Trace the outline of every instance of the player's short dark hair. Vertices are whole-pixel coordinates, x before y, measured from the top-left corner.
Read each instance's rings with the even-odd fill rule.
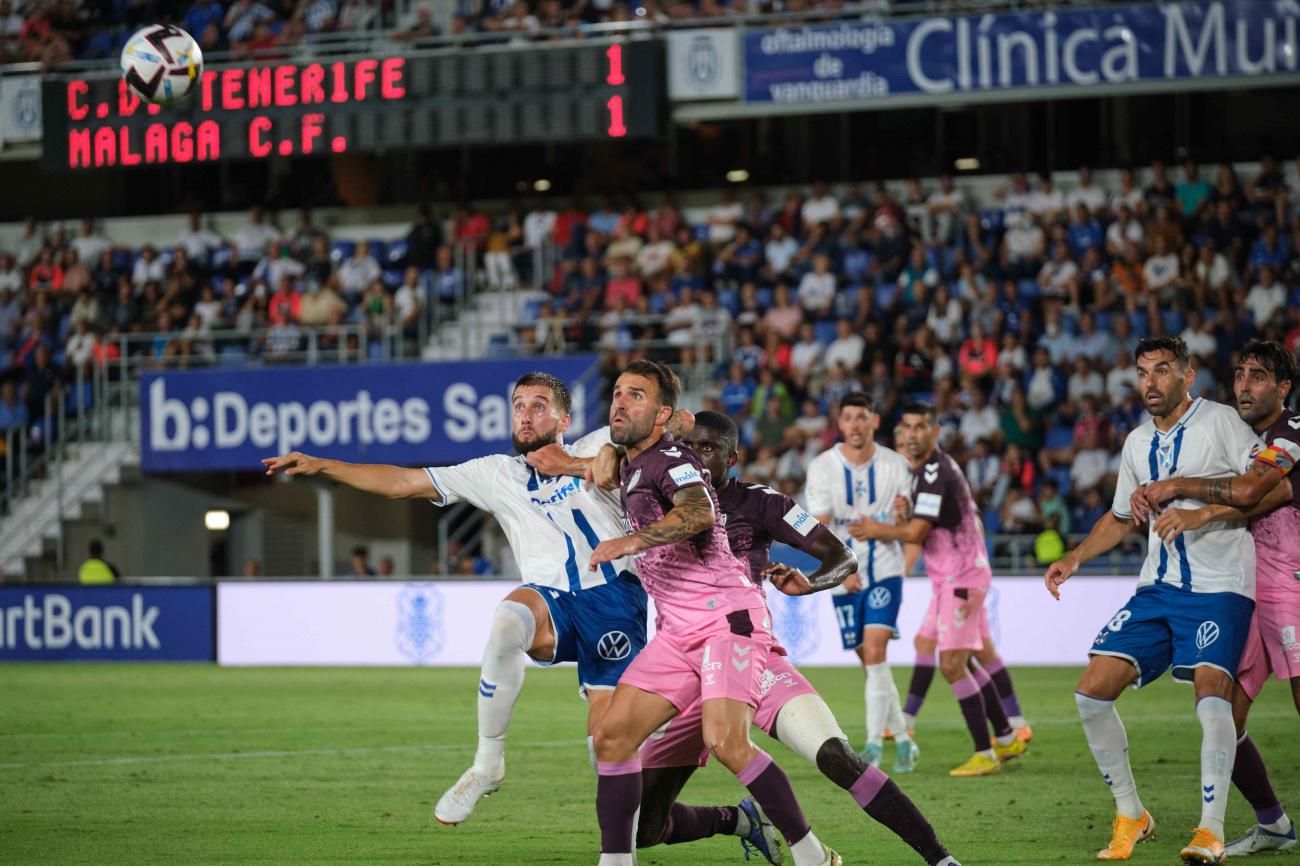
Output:
[[[1148,337],[1139,341],[1135,349],[1134,356],[1136,361],[1146,355],[1161,352],[1168,352],[1173,355],[1175,362],[1180,366],[1185,368],[1190,365],[1190,353],[1184,341],[1179,337]]]
[[[935,423],[938,419],[933,405],[922,401],[910,401],[903,406],[902,415],[912,414],[924,416],[931,423]]]
[[[514,390],[526,386],[540,386],[548,388],[552,393],[553,398],[563,414],[570,414],[572,401],[569,390],[565,382],[552,374],[541,371],[534,371],[525,374],[518,379],[514,386]]]
[[[737,451],[739,440],[739,432],[736,424],[731,418],[724,414],[712,411],[703,411],[695,415],[694,425],[696,429],[705,429],[713,431],[732,453]]]
[[[874,403],[870,396],[863,392],[856,391],[851,392],[844,396],[840,402],[840,408],[857,407],[866,409],[869,412],[875,412]]]
[[[1274,375],[1279,384],[1283,382],[1292,381],[1296,374],[1296,360],[1294,354],[1288,350],[1279,342],[1259,339],[1255,338],[1246,342],[1239,351],[1239,365],[1248,360],[1252,360]]]
[[[659,388],[661,405],[676,410],[681,386],[680,381],[676,374],[665,364],[658,362],[640,359],[633,361],[624,369],[623,373],[643,376],[655,380]]]

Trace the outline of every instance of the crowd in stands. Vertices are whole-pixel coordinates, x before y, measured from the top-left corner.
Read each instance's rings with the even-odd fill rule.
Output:
[[[197,0],[185,3],[150,0],[107,0],[101,3],[78,0],[0,0],[0,62],[39,61],[49,69],[73,59],[92,60],[117,57],[129,34],[149,24],[170,23],[186,29],[207,53],[222,51],[273,57],[278,49],[308,42],[324,34],[385,30],[398,41],[478,35],[489,41],[495,36],[508,40],[546,31],[561,31],[570,39],[594,24],[640,22],[651,25],[691,19],[716,19],[739,13],[790,12],[841,8],[838,0],[459,0],[449,22],[439,27],[431,0],[414,0],[401,6],[392,0]]]

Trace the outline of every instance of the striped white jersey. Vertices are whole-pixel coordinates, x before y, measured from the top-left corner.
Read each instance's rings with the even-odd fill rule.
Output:
[[[1112,510],[1120,520],[1131,520],[1130,496],[1139,485],[1176,476],[1204,478],[1233,477],[1247,470],[1263,444],[1233,408],[1198,397],[1175,426],[1166,432],[1158,431],[1151,419],[1131,432],[1125,440]],[[1199,530],[1181,533],[1171,544],[1162,543],[1151,520],[1149,527],[1149,549],[1137,585],[1172,584],[1188,591],[1203,593],[1230,592],[1255,598],[1255,547],[1245,521],[1221,521],[1209,523]],[[1193,509],[1205,504],[1188,498],[1170,502],[1171,507]]]
[[[848,524],[864,516],[886,523],[895,523],[894,502],[896,495],[910,497],[912,476],[910,463],[895,451],[877,444],[870,460],[859,466],[849,464],[838,444],[815,457],[808,467],[805,495],[805,506],[815,517],[829,516],[829,528],[858,556],[859,574],[866,588],[883,579],[903,576],[903,552],[901,543],[894,541],[860,541],[852,538],[848,531]],[[845,591],[840,587],[831,592],[841,594]]]
[[[631,557],[602,565],[597,571],[588,570],[592,552],[600,542],[629,534],[617,490],[612,496],[580,478],[543,476],[529,466],[521,455],[492,455],[453,466],[425,468],[432,482],[442,496],[441,506],[466,501],[492,514],[501,524],[525,582],[575,592],[612,582],[622,571],[637,574]],[[569,453],[583,457],[593,457],[609,439],[609,427],[604,427],[565,447]]]

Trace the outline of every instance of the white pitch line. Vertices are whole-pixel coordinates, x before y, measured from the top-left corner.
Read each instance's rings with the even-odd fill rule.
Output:
[[[323,756],[353,756],[373,754],[432,751],[448,751],[473,748],[470,744],[428,744],[411,746],[367,747],[344,749],[320,749],[167,755],[135,756],[64,761],[13,763],[0,763],[0,770],[53,767],[126,766],[184,761],[266,759]],[[587,741],[574,739],[520,743],[515,748],[551,748],[582,745]]]

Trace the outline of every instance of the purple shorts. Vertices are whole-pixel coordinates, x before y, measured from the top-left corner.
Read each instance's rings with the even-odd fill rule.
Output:
[[[703,738],[701,702],[697,702],[657,731],[642,745],[640,755],[643,768],[658,768],[707,765],[709,753]],[[753,723],[769,734],[773,734],[778,713],[793,698],[807,694],[817,694],[815,689],[783,654],[770,650],[759,686],[759,698]]]

